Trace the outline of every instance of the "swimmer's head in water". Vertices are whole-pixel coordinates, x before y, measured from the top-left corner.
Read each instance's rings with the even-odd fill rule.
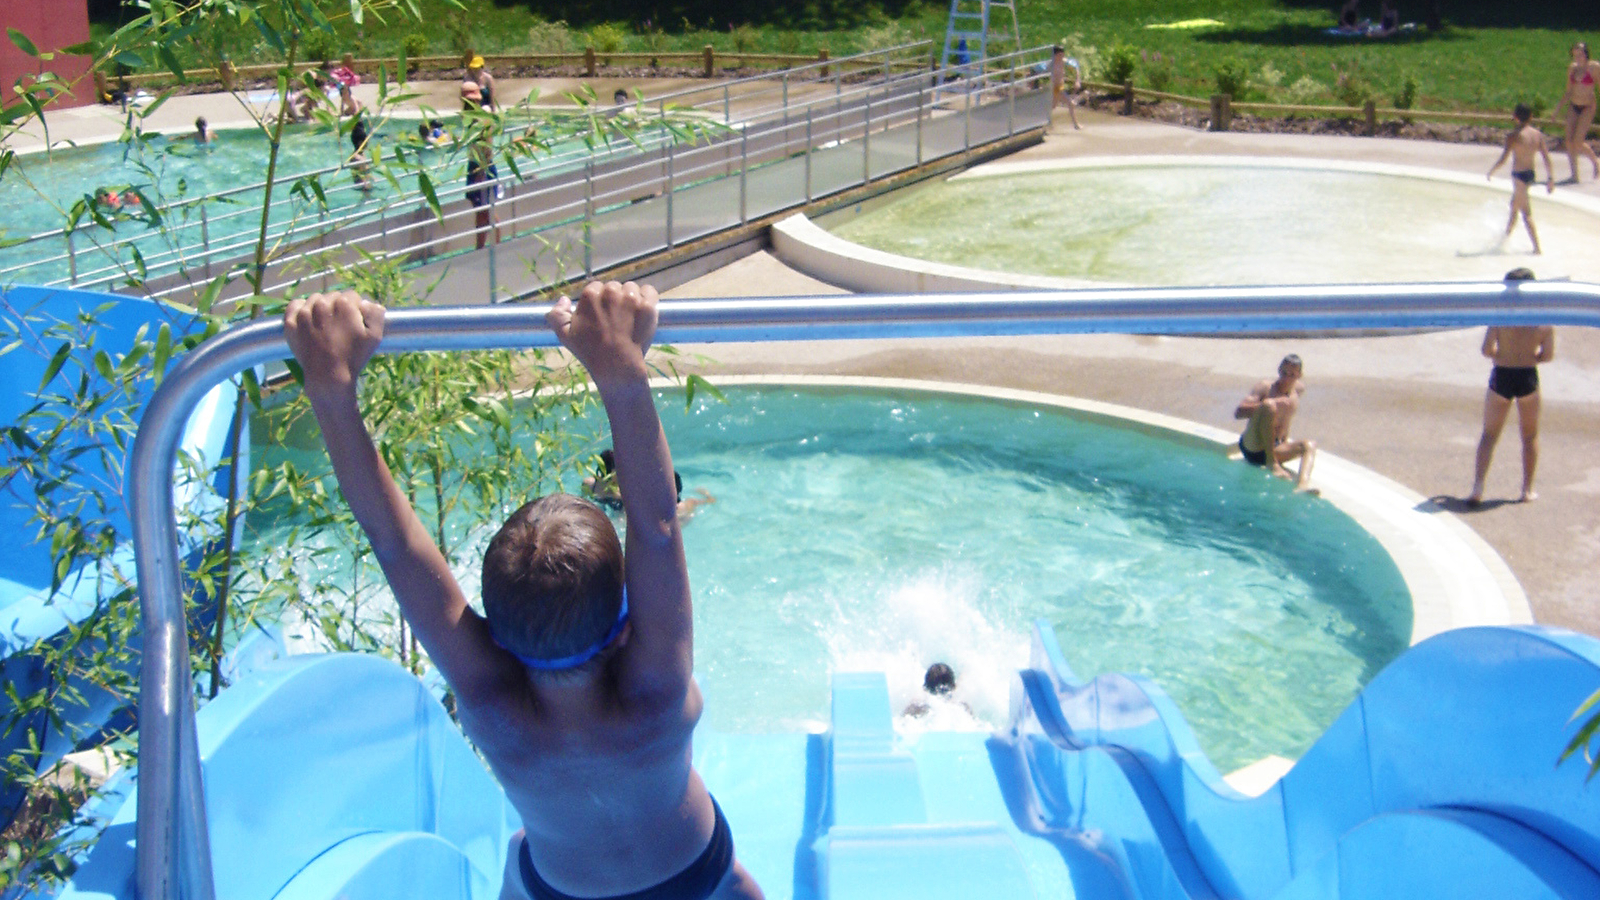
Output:
[[[951,667],[941,662],[931,665],[925,674],[924,688],[928,693],[936,695],[947,695],[953,691],[956,685],[954,673]]]
[[[1525,267],[1519,267],[1507,272],[1504,277],[1504,281],[1510,281],[1535,280],[1535,274],[1529,269]]]
[[[629,96],[626,90],[618,88],[614,93],[614,103],[618,105],[629,103]]]

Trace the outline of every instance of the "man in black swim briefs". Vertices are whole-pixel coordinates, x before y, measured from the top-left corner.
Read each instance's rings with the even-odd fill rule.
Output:
[[[1249,421],[1237,444],[1246,461],[1253,465],[1266,467],[1276,476],[1286,479],[1291,477],[1282,464],[1299,457],[1299,470],[1294,477],[1297,490],[1307,490],[1317,448],[1314,441],[1290,439],[1289,427],[1304,389],[1302,381],[1303,365],[1298,355],[1290,354],[1280,362],[1277,380],[1259,382],[1236,407],[1235,418]]]
[[[1469,506],[1479,506],[1484,495],[1486,478],[1495,446],[1513,403],[1517,408],[1522,441],[1523,481],[1520,501],[1527,502],[1536,498],[1533,481],[1538,458],[1538,419],[1541,403],[1537,365],[1554,358],[1554,336],[1552,326],[1492,326],[1487,329],[1482,346],[1482,354],[1494,361],[1485,398],[1483,431],[1476,452],[1474,485],[1467,501]],[[1534,279],[1533,273],[1524,267],[1506,273],[1507,288],[1512,290],[1517,282]]]

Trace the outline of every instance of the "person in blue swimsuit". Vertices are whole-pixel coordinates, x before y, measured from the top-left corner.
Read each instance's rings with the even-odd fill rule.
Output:
[[[1235,418],[1249,421],[1237,445],[1247,463],[1267,468],[1275,476],[1296,481],[1296,490],[1310,491],[1309,482],[1318,448],[1314,441],[1293,439],[1289,434],[1289,428],[1304,390],[1302,360],[1291,353],[1280,362],[1277,379],[1260,381],[1236,407]],[[1298,472],[1292,477],[1282,464],[1300,458]]]
[[[616,474],[625,493],[626,551],[606,514],[586,499],[559,493],[537,498],[515,511],[488,544],[482,563],[482,616],[474,610],[445,557],[379,455],[359,409],[357,377],[384,337],[384,307],[346,291],[290,301],[283,323],[342,493],[369,540],[402,612],[457,698],[460,725],[493,770],[524,826],[509,845],[500,897],[515,900],[558,900],[569,897],[656,900],[762,900],[762,891],[735,857],[730,825],[692,764],[691,739],[704,705],[693,675],[692,599],[672,481],[673,461],[655,406],[645,356],[656,332],[658,296],[650,286],[593,282],[574,301],[562,296],[547,315],[547,323],[588,374],[601,398],[613,433]]]
[[[1480,352],[1494,362],[1485,399],[1483,431],[1476,451],[1474,484],[1466,503],[1473,508],[1481,504],[1485,491],[1485,483],[1495,447],[1513,404],[1517,407],[1522,443],[1523,478],[1520,502],[1530,502],[1538,497],[1532,486],[1538,459],[1538,422],[1541,406],[1537,365],[1554,359],[1554,328],[1544,326],[1490,326],[1486,332]],[[1519,282],[1534,279],[1534,274],[1525,267],[1507,272],[1505,279],[1509,289]]]

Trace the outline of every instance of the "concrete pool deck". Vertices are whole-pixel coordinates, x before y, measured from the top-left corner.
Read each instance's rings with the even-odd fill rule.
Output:
[[[1478,510],[1466,509],[1489,364],[1480,354],[1481,329],[1382,337],[1255,339],[1106,335],[697,346],[682,348],[710,359],[697,369],[707,374],[790,374],[900,378],[1030,391],[1128,406],[1233,431],[1232,408],[1256,381],[1271,376],[1284,353],[1297,351],[1305,360],[1308,389],[1295,433],[1318,440],[1327,451],[1414,491],[1419,513],[1453,516],[1499,553],[1525,591],[1536,622],[1600,635],[1592,573],[1600,570],[1600,375],[1600,333],[1569,327],[1558,332],[1556,360],[1544,366],[1538,502],[1515,503],[1520,481],[1520,447],[1515,425],[1509,423],[1498,447],[1486,501]],[[1417,141],[1292,135],[1218,134],[1086,112],[1083,131],[1072,131],[1059,119],[1044,143],[1007,157],[1005,164],[1070,157],[1161,154],[1317,158],[1415,166],[1483,177],[1499,148]],[[841,293],[762,252],[671,290],[667,298]],[[1526,264],[1538,272],[1539,256],[1506,254],[1504,269]],[[1600,186],[1587,182],[1559,188],[1600,200]],[[1600,252],[1591,270],[1573,271],[1574,278],[1600,282]],[[1558,173],[1565,173],[1565,156],[1554,158]]]
[[[1308,392],[1295,432],[1319,441],[1327,451],[1415,491],[1420,511],[1453,513],[1500,554],[1524,589],[1536,621],[1600,635],[1591,578],[1600,568],[1600,364],[1600,333],[1570,328],[1559,331],[1556,360],[1544,367],[1539,502],[1514,504],[1520,475],[1516,426],[1509,424],[1497,451],[1486,504],[1474,511],[1465,508],[1489,365],[1479,354],[1481,329],[1404,336],[1296,339],[1180,338],[1114,335],[737,345],[686,348],[711,358],[697,368],[709,374],[794,374],[903,378],[1037,392],[1133,407],[1221,429],[1233,429],[1232,408],[1251,384],[1272,374],[1284,352],[1298,352],[1306,361]],[[1063,159],[1096,156],[1172,155],[1310,158],[1427,168],[1481,179],[1500,151],[1491,146],[1350,137],[1212,133],[1083,110],[1081,132],[1059,119],[1045,141],[994,164],[1057,164]],[[667,292],[670,298],[841,293],[762,252]],[[186,95],[170,99],[151,124],[158,130],[187,131],[195,115],[205,115],[215,129],[249,125],[248,111],[229,95]],[[123,124],[114,106],[51,112],[51,139],[87,142],[115,139]],[[1587,180],[1558,188],[1600,203],[1600,184]],[[1562,275],[1600,283],[1599,251],[1590,262]],[[617,79],[617,86],[640,87],[648,97],[682,87]],[[1539,273],[1540,257],[1506,253],[1504,269],[1526,264]],[[535,85],[501,78],[501,93],[518,97]],[[446,106],[453,84],[445,82],[426,95],[434,105]],[[577,83],[569,78],[538,85],[548,97]],[[608,97],[614,80],[595,79],[596,92]],[[11,139],[16,150],[32,149],[26,134]],[[1555,155],[1557,174],[1566,172],[1565,155]]]

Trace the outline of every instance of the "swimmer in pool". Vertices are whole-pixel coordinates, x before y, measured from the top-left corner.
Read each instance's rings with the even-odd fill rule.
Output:
[[[585,477],[582,483],[584,494],[600,505],[613,510],[621,509],[623,504],[616,477],[614,452],[610,447],[599,454],[599,464],[594,475]],[[683,481],[680,474],[674,470],[673,474],[676,500],[676,511],[680,525],[687,524],[701,507],[718,502],[705,488],[695,488],[696,497],[683,499]]]
[[[1277,380],[1259,382],[1236,407],[1235,418],[1248,420],[1248,425],[1237,443],[1247,463],[1268,468],[1273,475],[1287,480],[1292,477],[1282,464],[1299,457],[1299,471],[1293,477],[1297,491],[1309,491],[1309,481],[1316,458],[1317,445],[1313,441],[1292,439],[1289,435],[1289,428],[1304,390],[1302,361],[1296,354],[1289,354],[1279,363]]]
[[[194,139],[197,145],[206,145],[212,142],[214,138],[213,134],[208,130],[208,124],[206,119],[203,117],[197,117],[194,123],[195,129]]]
[[[1494,450],[1512,405],[1516,405],[1522,442],[1523,483],[1519,502],[1529,502],[1537,498],[1533,485],[1538,456],[1538,419],[1541,407],[1537,366],[1554,358],[1554,334],[1551,325],[1536,326],[1492,326],[1487,329],[1482,346],[1482,354],[1494,362],[1485,399],[1483,431],[1476,451],[1474,484],[1466,503],[1473,508],[1481,504],[1487,476]],[[1525,267],[1506,273],[1509,288],[1516,282],[1534,279],[1534,274]]]
[[[1511,172],[1513,183],[1513,190],[1510,202],[1510,215],[1502,242],[1511,235],[1520,212],[1533,246],[1533,253],[1537,255],[1541,252],[1531,212],[1529,189],[1536,179],[1535,154],[1542,155],[1545,164],[1547,193],[1554,193],[1553,171],[1544,135],[1530,123],[1531,109],[1525,104],[1518,104],[1512,112],[1516,126],[1508,136],[1502,153],[1488,172],[1486,178],[1492,179],[1494,172],[1510,157],[1512,161]]]

